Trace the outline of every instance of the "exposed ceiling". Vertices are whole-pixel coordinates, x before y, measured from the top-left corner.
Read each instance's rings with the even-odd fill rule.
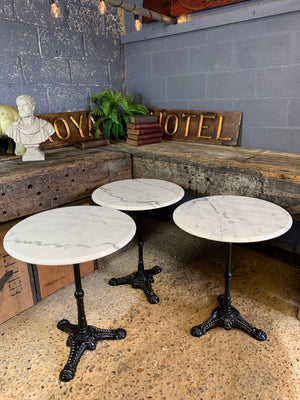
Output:
[[[174,17],[193,13],[209,9],[246,1],[250,0],[143,0],[143,7],[160,13],[166,15]],[[152,22],[153,21],[145,17],[143,19],[143,23]]]

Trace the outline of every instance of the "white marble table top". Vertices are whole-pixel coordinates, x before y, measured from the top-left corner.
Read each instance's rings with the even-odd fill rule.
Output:
[[[208,197],[198,198],[187,202],[181,205],[174,211],[173,216],[174,221],[178,227],[189,233],[199,237],[217,241],[232,243],[244,243],[257,242],[271,239],[280,236],[290,229],[292,225],[292,218],[286,210],[270,202],[254,198],[239,196],[212,196]]]
[[[95,190],[92,194],[92,200],[97,204],[104,206],[126,211],[137,211],[158,209],[173,204],[182,199],[184,195],[184,190],[176,184],[167,181],[154,179],[127,179],[106,184]]]
[[[27,263],[45,265],[59,265],[74,264],[97,259],[117,251],[128,243],[134,236],[136,229],[134,221],[127,215],[120,211],[98,206],[74,206],[50,210],[33,215],[15,225],[5,236],[3,244],[6,251],[15,258]]]

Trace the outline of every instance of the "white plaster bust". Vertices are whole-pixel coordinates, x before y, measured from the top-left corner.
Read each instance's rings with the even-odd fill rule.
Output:
[[[33,97],[26,95],[22,95],[17,97],[16,101],[20,118],[9,125],[6,130],[6,135],[13,139],[17,145],[19,144],[23,144],[26,150],[22,158],[23,161],[31,161],[44,160],[46,155],[39,149],[39,144],[47,140],[55,131],[54,127],[48,122],[39,118],[34,115],[35,103]]]

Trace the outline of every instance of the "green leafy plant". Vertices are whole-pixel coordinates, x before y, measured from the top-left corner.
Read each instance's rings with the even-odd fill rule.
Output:
[[[130,121],[131,116],[139,114],[148,114],[148,110],[145,106],[138,104],[133,104],[135,94],[131,93],[126,97],[123,93],[117,92],[115,95],[111,89],[105,89],[102,93],[93,95],[90,100],[98,106],[90,112],[90,115],[94,115],[98,117],[93,126],[95,130],[95,137],[99,137],[98,129],[103,126],[103,134],[106,139],[115,139],[120,140],[126,137],[126,122]]]

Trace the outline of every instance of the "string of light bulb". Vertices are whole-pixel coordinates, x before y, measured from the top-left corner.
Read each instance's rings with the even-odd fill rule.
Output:
[[[51,13],[54,18],[60,18],[61,14],[61,12],[59,8],[55,2],[55,0],[49,0],[50,5],[51,9]]]
[[[98,10],[101,15],[104,15],[106,11],[106,3],[117,8],[120,8],[133,13],[135,22],[135,27],[137,31],[141,30],[142,24],[139,19],[139,15],[144,16],[150,19],[165,23],[170,25],[179,23],[184,22],[181,18],[171,17],[161,14],[155,11],[150,10],[139,6],[135,4],[122,0],[99,0]],[[51,7],[51,13],[54,18],[60,18],[61,14],[60,10],[54,0],[49,0]]]

